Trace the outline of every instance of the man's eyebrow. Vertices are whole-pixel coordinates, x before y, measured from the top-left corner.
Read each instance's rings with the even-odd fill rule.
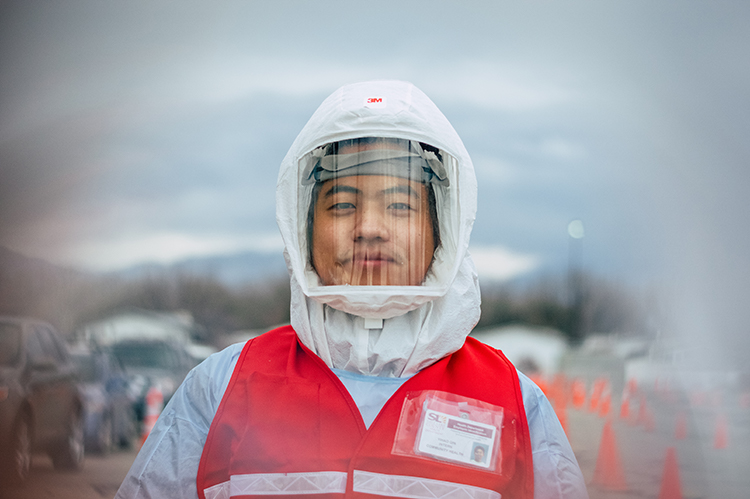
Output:
[[[405,194],[419,199],[420,197],[419,192],[408,185],[399,185],[381,190],[380,193],[384,195],[395,194]],[[361,189],[347,185],[338,184],[332,186],[324,193],[323,197],[328,198],[342,192],[358,195],[362,193]]]
[[[392,187],[388,188],[381,191],[382,194],[406,194],[410,196],[416,197],[418,200],[420,197],[418,191],[414,189],[409,185],[399,185]]]
[[[324,193],[324,198],[327,198],[341,192],[346,192],[354,194],[361,194],[361,190],[347,185],[333,185],[329,190]]]

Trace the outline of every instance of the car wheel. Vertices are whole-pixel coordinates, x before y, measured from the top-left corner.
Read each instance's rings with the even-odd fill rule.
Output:
[[[31,450],[32,446],[31,437],[31,432],[27,420],[22,417],[20,417],[14,426],[10,448],[5,460],[2,464],[3,470],[3,481],[12,484],[20,484],[24,482],[28,476],[31,463]]]
[[[103,415],[97,431],[95,446],[97,452],[103,455],[106,455],[110,453],[113,447],[114,442],[113,433],[113,421],[110,415]]]
[[[71,415],[66,438],[56,450],[51,455],[55,469],[64,470],[79,470],[83,467],[84,453],[84,424],[80,414],[75,413]]]

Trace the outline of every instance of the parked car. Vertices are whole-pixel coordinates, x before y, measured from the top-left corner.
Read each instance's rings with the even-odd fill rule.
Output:
[[[84,449],[82,402],[78,389],[75,368],[71,361],[65,344],[53,326],[35,319],[0,316],[0,477],[3,483],[20,483],[28,476],[32,451],[45,451],[50,455],[56,469],[80,469],[83,463]]]
[[[193,366],[196,366],[202,362],[214,353],[218,351],[215,347],[208,345],[196,343],[192,343],[192,342],[185,345],[186,350],[191,359]]]
[[[73,346],[71,350],[71,356],[77,367],[84,409],[85,443],[87,448],[102,454],[106,454],[116,447],[130,447],[136,434],[136,424],[135,413],[127,393],[128,383],[125,372],[116,359],[105,351],[82,346]]]
[[[129,394],[135,410],[138,421],[142,421],[145,414],[145,398],[148,391],[151,387],[160,388],[165,405],[195,363],[185,349],[180,343],[153,339],[134,339],[115,343],[109,347],[112,354],[120,363],[125,370],[129,380]]]

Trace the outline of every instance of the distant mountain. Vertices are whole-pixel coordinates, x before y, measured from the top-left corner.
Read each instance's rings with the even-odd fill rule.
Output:
[[[42,259],[29,257],[0,245],[0,274],[3,278],[0,282],[0,284],[10,282],[8,280],[23,277],[29,279],[39,279],[44,280],[48,278],[55,278],[59,276],[64,276],[69,277],[77,275],[83,275],[83,273],[55,265]]]
[[[59,327],[64,326],[69,316],[64,312],[71,297],[75,295],[81,284],[89,281],[93,277],[85,273],[58,266],[41,259],[28,257],[0,245],[0,314],[30,316],[41,318],[50,321]]]
[[[234,254],[191,258],[170,264],[161,264],[151,263],[138,265],[112,273],[122,278],[129,279],[157,275],[186,275],[202,277],[211,277],[228,286],[235,288],[269,279],[288,276],[287,270],[282,253],[262,253],[249,251]]]
[[[234,254],[191,258],[169,264],[147,263],[137,265],[120,270],[101,274],[74,270],[53,264],[41,259],[28,257],[0,245],[0,300],[4,297],[7,306],[11,295],[35,295],[39,287],[74,279],[96,278],[98,276],[110,276],[130,280],[148,276],[170,276],[187,275],[213,278],[226,285],[235,288],[265,280],[288,276],[282,253],[264,253],[248,251]],[[18,293],[20,287],[29,290],[22,293]]]

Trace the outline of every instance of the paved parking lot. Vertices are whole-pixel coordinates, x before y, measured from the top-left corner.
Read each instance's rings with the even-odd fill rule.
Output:
[[[621,419],[619,400],[612,404],[610,414],[617,450],[625,480],[626,491],[615,491],[592,484],[600,448],[603,429],[606,419],[586,409],[568,409],[568,435],[587,481],[591,499],[658,498],[663,479],[667,449],[674,446],[676,453],[683,499],[710,498],[746,498],[750,489],[750,409],[739,406],[737,397],[725,397],[725,402],[718,407],[708,402],[696,407],[690,404],[685,394],[674,393],[671,397],[663,397],[651,392],[646,398],[654,416],[654,429],[648,432],[643,424],[633,425],[633,416],[628,420]],[[716,448],[717,431],[721,432],[719,419],[721,414],[726,420],[726,444],[725,448]],[[677,425],[682,413],[685,423],[685,438],[676,438]]]
[[[657,498],[662,483],[667,449],[672,446],[676,450],[683,499],[745,499],[750,489],[750,409],[740,403],[739,394],[724,394],[720,398],[708,396],[699,404],[691,403],[690,394],[673,391],[669,395],[649,390],[640,390],[653,414],[653,430],[648,431],[642,423],[633,424],[639,407],[634,396],[630,419],[621,419],[619,395],[612,400],[609,416],[615,438],[617,456],[621,464],[626,490],[614,491],[593,483],[603,429],[607,418],[589,410],[588,403],[578,410],[569,403],[566,413],[568,435],[587,482],[591,499]],[[50,458],[42,455],[35,456],[29,483],[22,488],[3,491],[3,498],[23,499],[59,498],[64,499],[91,499],[112,498],[131,465],[137,450],[115,452],[107,457],[87,456],[83,471],[75,473],[54,471]],[[716,449],[716,434],[719,414],[726,420],[726,447]],[[675,438],[679,415],[684,414],[684,439]]]
[[[86,456],[82,472],[61,472],[53,469],[51,460],[46,455],[35,455],[32,464],[32,468],[28,482],[22,488],[4,489],[0,495],[3,499],[93,499],[112,498],[128,471],[137,453],[137,449],[127,451],[116,452],[107,456]]]

